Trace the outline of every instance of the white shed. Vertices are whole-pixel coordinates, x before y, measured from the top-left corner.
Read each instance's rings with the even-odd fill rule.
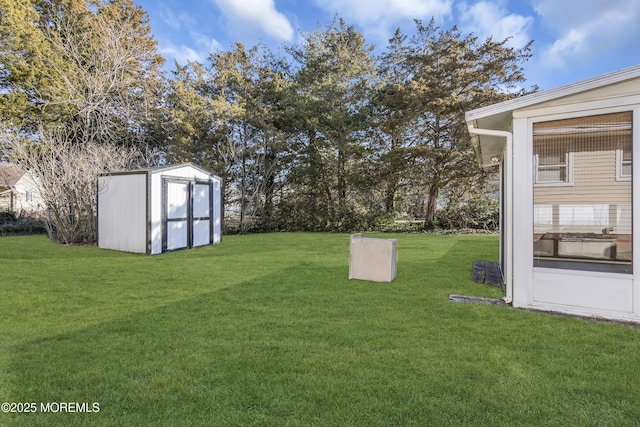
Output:
[[[640,321],[640,249],[640,234],[635,230],[640,222],[640,186],[632,183],[640,173],[640,162],[635,160],[640,149],[640,65],[612,73],[467,112],[466,120],[481,166],[499,165],[502,179],[501,194],[501,243],[500,260],[506,285],[505,300],[513,306],[630,321]]]
[[[221,179],[190,163],[119,172],[100,176],[98,180],[98,247],[103,248],[138,253],[155,254],[217,243],[221,242],[222,226],[222,184]]]

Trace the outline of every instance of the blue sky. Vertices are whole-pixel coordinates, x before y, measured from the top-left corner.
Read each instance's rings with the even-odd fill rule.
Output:
[[[313,32],[319,24],[327,25],[337,12],[349,24],[353,24],[380,53],[396,28],[400,27],[406,35],[415,29],[414,17],[427,22],[433,17],[441,28],[447,29],[456,24],[463,33],[472,33],[484,39],[490,35],[499,40],[509,37],[512,47],[520,47],[534,39],[533,57],[525,66],[527,79],[526,88],[536,84],[544,90],[624,68],[640,63],[640,1],[636,0],[434,0],[133,0],[149,14],[153,33],[159,45],[159,51],[166,58],[171,70],[174,59],[183,64],[188,60],[205,62],[208,53],[220,49],[227,51],[236,40],[250,47],[262,41],[274,51],[284,43],[298,43],[305,32]]]

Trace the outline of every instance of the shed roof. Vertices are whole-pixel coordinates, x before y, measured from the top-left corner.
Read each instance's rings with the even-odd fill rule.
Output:
[[[15,186],[18,181],[24,176],[25,172],[20,166],[13,164],[8,164],[0,164],[0,187],[10,187]]]
[[[469,127],[473,126],[477,128],[504,131],[511,131],[511,123],[514,111],[532,107],[536,105],[621,83],[627,81],[640,78],[640,64],[627,68],[552,89],[531,94],[466,112],[464,116]],[[471,139],[481,164],[486,165],[490,164],[488,157],[500,153],[504,143],[503,138],[496,136],[476,135]]]
[[[124,171],[119,171],[103,174],[100,176],[115,175],[140,174],[149,174],[158,172],[171,170],[184,167],[191,167],[205,174],[210,175],[214,177],[219,179],[220,178],[210,172],[190,162],[177,164],[156,166],[136,169]]]

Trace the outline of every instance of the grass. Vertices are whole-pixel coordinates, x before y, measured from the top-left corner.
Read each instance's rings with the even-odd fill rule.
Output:
[[[0,237],[0,402],[99,402],[99,413],[0,414],[0,425],[36,426],[211,425],[350,425],[357,426],[490,425],[590,425],[631,426],[640,424],[640,328],[516,310],[501,306],[450,303],[449,293],[498,297],[499,289],[469,282],[473,259],[496,260],[498,237],[482,235],[435,236],[406,234],[391,236],[398,239],[398,276],[392,284],[348,281],[348,235],[285,233],[226,237],[220,245],[150,257],[79,246],[57,246],[42,236]]]

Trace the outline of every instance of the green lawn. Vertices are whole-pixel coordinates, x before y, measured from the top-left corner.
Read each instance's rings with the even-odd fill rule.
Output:
[[[510,309],[503,306],[450,303],[449,293],[499,297],[499,289],[469,282],[473,259],[497,260],[497,236],[392,235],[398,239],[398,276],[392,284],[348,281],[348,234],[279,234],[226,236],[220,245],[150,257],[82,247],[57,246],[41,236],[0,237],[0,402],[44,403],[51,402],[98,402],[98,413],[60,413],[0,414],[0,425],[50,426],[97,425],[224,425],[439,426],[443,425],[620,426],[640,424],[640,328]]]

